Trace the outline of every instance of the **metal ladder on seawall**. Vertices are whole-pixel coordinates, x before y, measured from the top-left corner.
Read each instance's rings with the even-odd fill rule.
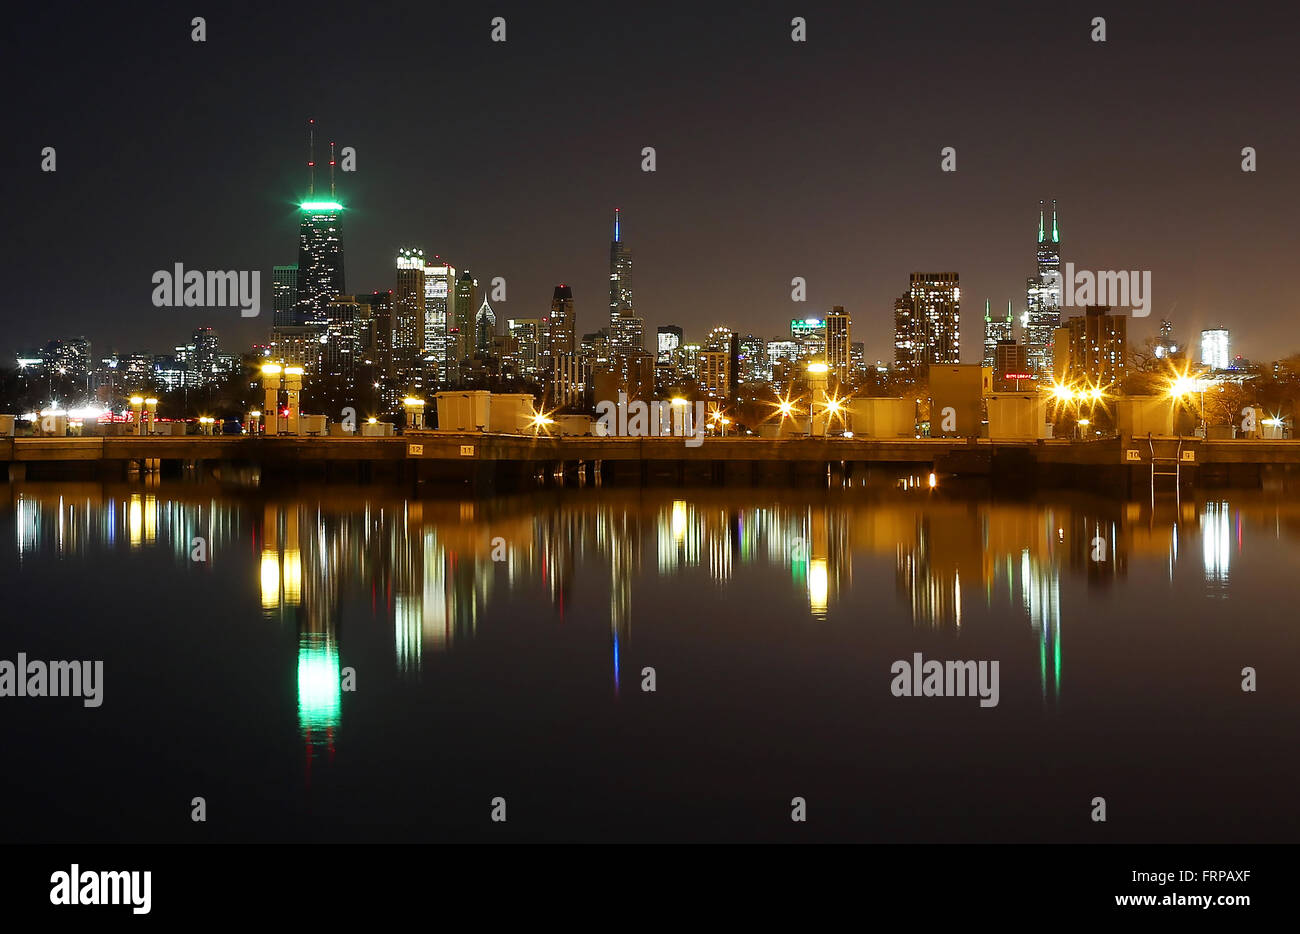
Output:
[[[1149,432],[1148,437],[1151,459],[1151,501],[1154,509],[1157,477],[1171,477],[1175,479],[1174,489],[1176,502],[1180,499],[1181,483],[1181,451],[1183,442],[1180,434],[1177,448],[1173,457],[1158,457],[1154,447],[1154,442]]]

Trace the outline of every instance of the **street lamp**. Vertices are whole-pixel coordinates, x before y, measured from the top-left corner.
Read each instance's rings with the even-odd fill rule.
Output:
[[[129,399],[136,422],[136,435],[140,436],[144,434],[143,411],[144,398],[138,395],[134,395]]]
[[[1200,400],[1200,423],[1202,435],[1208,434],[1205,430],[1205,420],[1204,403],[1205,381],[1201,379],[1194,379],[1184,373],[1175,376],[1170,383],[1168,391],[1169,396],[1176,401],[1199,392]]]
[[[811,396],[808,417],[808,434],[811,438],[815,433],[816,424],[815,415],[815,401],[819,392],[825,397],[825,390],[828,380],[829,366],[824,362],[811,362],[806,368]]]
[[[408,397],[403,398],[403,403],[405,415],[405,426],[408,430],[413,429],[422,429],[424,425],[424,411],[425,401],[415,397]]]
[[[288,421],[287,432],[291,435],[299,435],[300,413],[300,396],[305,369],[300,366],[287,366],[284,370],[286,401],[288,409]]]
[[[269,435],[279,435],[279,396],[283,367],[277,363],[267,363],[261,367],[262,380],[265,396],[265,402],[263,410],[266,415],[264,434]]]
[[[158,404],[158,399],[150,397],[143,400],[147,410],[148,426],[148,434],[154,434],[156,418],[156,411]]]

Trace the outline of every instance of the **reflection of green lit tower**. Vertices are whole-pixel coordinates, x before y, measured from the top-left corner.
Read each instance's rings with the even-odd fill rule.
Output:
[[[1053,699],[1059,702],[1061,671],[1059,569],[1052,563],[1044,564],[1030,557],[1029,550],[1025,548],[1021,556],[1021,585],[1023,602],[1033,628],[1039,636],[1040,676],[1044,703],[1047,698],[1049,682],[1052,686]]]
[[[332,741],[332,732],[339,724],[341,716],[341,691],[339,662],[337,645],[326,635],[304,633],[300,638],[298,654],[297,676],[299,725],[305,736],[310,738],[313,733],[324,733]]]

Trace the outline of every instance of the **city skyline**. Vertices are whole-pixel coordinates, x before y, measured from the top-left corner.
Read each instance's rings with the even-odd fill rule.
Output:
[[[1262,121],[1233,94],[1249,78],[1255,108],[1287,90],[1269,58],[1235,40],[1285,33],[1263,13],[1229,19],[1183,9],[1166,21],[1155,8],[1113,19],[1107,44],[1089,42],[1085,18],[1061,11],[1034,19],[951,8],[926,26],[934,41],[926,78],[908,83],[888,111],[853,120],[854,88],[870,88],[900,53],[889,41],[910,35],[916,15],[899,10],[877,18],[813,7],[808,45],[791,42],[784,18],[747,10],[726,21],[725,63],[750,64],[742,109],[739,84],[723,79],[710,97],[722,109],[695,104],[688,89],[713,80],[720,65],[709,29],[684,29],[671,15],[647,22],[647,35],[621,45],[628,106],[607,112],[614,90],[583,91],[596,116],[567,112],[571,145],[593,155],[585,170],[511,144],[554,111],[530,115],[521,104],[558,105],[578,73],[606,56],[597,40],[611,13],[598,11],[555,25],[518,11],[506,49],[494,48],[482,23],[458,13],[444,27],[468,40],[450,44],[446,67],[496,54],[492,71],[464,89],[464,105],[479,133],[471,147],[438,149],[440,183],[421,184],[411,162],[424,147],[388,143],[381,128],[398,118],[381,93],[391,70],[358,68],[356,78],[334,85],[311,79],[299,99],[252,107],[259,147],[232,155],[219,132],[161,133],[169,144],[97,162],[88,157],[104,118],[55,124],[46,112],[29,123],[38,142],[59,148],[59,169],[17,193],[12,206],[33,222],[13,258],[30,276],[17,284],[17,307],[58,308],[59,329],[41,325],[46,316],[11,313],[9,355],[57,334],[85,334],[100,348],[144,349],[151,336],[215,326],[236,346],[257,343],[271,316],[272,268],[293,261],[283,243],[307,186],[300,159],[302,119],[312,115],[323,130],[316,143],[356,147],[357,171],[336,174],[338,197],[347,208],[348,288],[356,293],[391,287],[391,258],[403,244],[416,243],[510,284],[509,301],[492,303],[498,319],[541,317],[556,281],[573,287],[579,332],[595,329],[605,316],[608,213],[617,206],[635,234],[638,311],[650,335],[662,324],[727,326],[769,337],[800,309],[816,315],[842,304],[872,359],[886,359],[897,276],[921,269],[954,269],[971,301],[1022,302],[1034,202],[1055,197],[1069,219],[1066,258],[1085,268],[1149,268],[1157,286],[1151,328],[1170,317],[1183,335],[1226,323],[1246,357],[1290,351],[1288,299],[1266,286],[1288,243],[1286,205],[1300,193],[1281,165],[1300,145],[1286,122]],[[178,260],[193,267],[261,269],[263,314],[250,321],[149,305],[148,273]],[[40,251],[67,208],[36,210],[36,202],[87,202],[93,190],[101,210],[131,219],[138,236],[112,240],[71,272]],[[1011,89],[1037,70],[1053,74],[1056,100],[1076,103],[1048,134],[1024,127],[1024,106],[1016,95],[976,98],[957,78],[977,62],[985,82]],[[325,22],[309,41],[269,27],[284,60],[232,78],[231,100],[253,100],[252,83],[283,84],[338,27]],[[518,91],[521,61],[509,54],[561,29],[586,65],[561,64],[552,87]],[[1123,95],[1112,71],[1177,75],[1178,116],[1153,139],[1141,96]],[[903,112],[941,92],[951,119],[945,129],[908,130],[896,152],[880,148],[879,138],[898,138]],[[671,33],[675,69],[664,86],[636,73]],[[92,18],[69,31],[68,41],[97,61]],[[830,155],[805,143],[816,129],[841,142]],[[147,65],[117,67],[127,85],[147,84]],[[824,76],[797,68],[800,55],[834,63]],[[982,335],[966,328],[961,359],[976,359]],[[1258,148],[1259,172],[1241,172],[1241,147]],[[765,89],[786,105],[769,114],[753,112]],[[940,172],[940,150],[951,144],[957,151],[957,172]],[[807,304],[788,301],[794,275],[808,281]],[[986,51],[1013,44],[1024,54],[1014,64]],[[641,171],[642,146],[656,147],[656,172]],[[836,63],[850,42],[861,44],[856,65]],[[18,106],[38,108],[65,77]],[[509,104],[513,118],[504,127],[490,117]],[[164,109],[162,127],[175,132],[179,116]],[[1143,142],[1139,149],[1105,144],[1115,138]],[[1164,106],[1173,92],[1147,81]],[[115,50],[160,39],[148,32]],[[268,40],[239,32],[251,49]],[[130,139],[137,117],[119,117]],[[1212,141],[1200,137],[1210,121],[1218,128]],[[193,202],[196,183],[214,194]]]

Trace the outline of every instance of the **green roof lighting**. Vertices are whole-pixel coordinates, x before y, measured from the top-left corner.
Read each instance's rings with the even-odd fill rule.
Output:
[[[305,202],[300,205],[301,210],[311,212],[334,211],[340,211],[344,208],[340,203],[329,201],[331,202]]]

